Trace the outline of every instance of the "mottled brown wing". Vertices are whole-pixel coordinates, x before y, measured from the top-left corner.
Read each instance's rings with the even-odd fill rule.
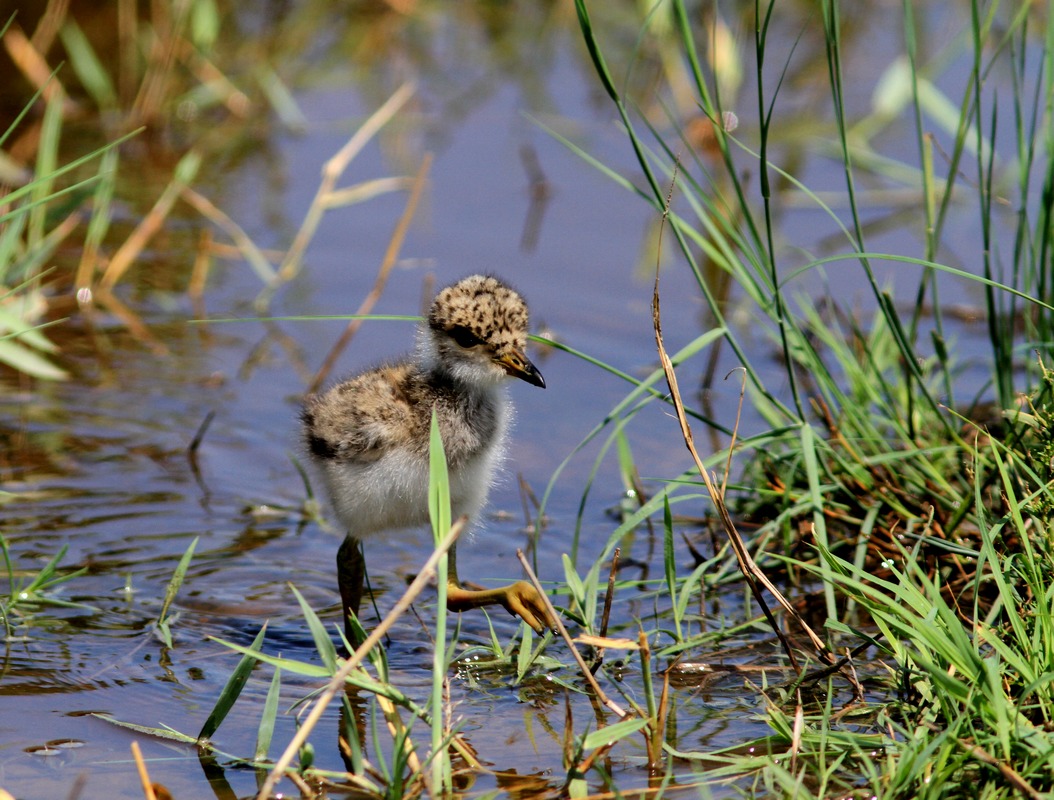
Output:
[[[407,394],[407,385],[411,378],[411,365],[401,363],[382,367],[362,374],[337,385],[322,395],[309,400],[302,414],[309,450],[317,458],[368,462],[377,460],[384,452],[411,447],[415,441],[427,440],[427,433],[421,431],[422,423]]]

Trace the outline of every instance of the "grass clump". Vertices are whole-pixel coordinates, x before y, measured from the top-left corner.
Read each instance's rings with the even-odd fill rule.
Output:
[[[824,40],[815,61],[783,47],[796,18],[780,4],[759,2],[739,22],[753,33],[753,100],[738,96],[746,82],[728,81],[727,25],[716,7],[701,24],[682,1],[654,4],[640,34],[638,56],[660,51],[666,92],[657,101],[633,94],[635,64],[609,64],[602,41],[603,11],[579,0],[576,9],[591,61],[618,114],[644,177],[641,187],[602,167],[652,205],[695,282],[727,357],[743,370],[752,431],[706,461],[715,466],[738,458],[743,475],[732,483],[741,516],[755,525],[750,549],[770,574],[801,587],[796,608],[819,625],[830,653],[865,652],[889,674],[868,692],[849,670],[861,662],[850,656],[833,666],[853,690],[842,706],[807,700],[808,671],[769,698],[772,733],[746,757],[740,750],[678,755],[725,762],[716,776],[753,775],[754,787],[780,794],[814,793],[893,797],[1038,795],[1051,789],[1050,615],[1050,372],[1041,360],[1019,357],[1032,350],[1045,352],[1052,309],[1045,294],[1052,237],[1047,192],[1053,155],[1046,46],[1028,11],[970,3],[960,36],[939,61],[924,63],[916,36],[917,9],[906,2],[901,9],[903,51],[878,82],[873,107],[861,112],[845,82],[848,44],[842,3],[825,1],[813,10]],[[811,109],[810,145],[828,153],[844,180],[839,196],[819,195],[779,162],[798,147],[793,120],[780,114],[784,80],[801,69],[800,59],[826,76],[826,109]],[[982,298],[988,377],[965,382],[944,297],[964,288]],[[833,255],[796,250],[792,232],[779,224],[782,202],[810,203],[814,219],[832,230]],[[891,214],[888,223],[906,230],[889,253],[868,243],[887,220],[869,206],[864,186],[910,192],[913,215]],[[754,361],[725,313],[734,306],[766,328],[781,357],[775,373]],[[945,231],[958,203],[976,208],[975,260],[964,266],[947,257],[956,250]],[[833,296],[816,299],[816,281],[851,267],[858,276],[863,308],[850,309]],[[892,158],[878,153],[881,132],[901,114],[914,126],[915,153]],[[956,88],[960,102],[940,105],[933,72],[949,61],[970,64]],[[686,495],[684,475],[661,490],[672,502]],[[726,500],[708,491],[719,517]],[[736,551],[744,576],[752,571]]]
[[[16,566],[12,558],[6,539],[0,534],[0,553],[7,576],[7,589],[0,597],[0,625],[2,625],[5,641],[9,641],[20,631],[31,627],[37,612],[43,607],[58,608],[89,608],[82,604],[74,603],[61,599],[56,592],[57,587],[83,574],[86,570],[68,570],[60,567],[68,549],[65,545],[36,572]]]

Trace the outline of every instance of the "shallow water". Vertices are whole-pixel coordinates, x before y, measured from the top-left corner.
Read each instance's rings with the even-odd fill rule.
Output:
[[[298,451],[297,398],[344,326],[342,321],[190,322],[196,309],[154,271],[186,275],[194,255],[181,239],[170,252],[159,242],[125,296],[156,339],[144,342],[107,314],[79,314],[49,331],[73,379],[29,387],[7,374],[0,402],[2,488],[17,495],[2,507],[4,533],[16,567],[34,572],[67,545],[63,565],[86,571],[53,592],[71,607],[27,613],[5,641],[0,677],[0,785],[26,798],[76,797],[140,798],[128,744],[140,740],[153,777],[180,798],[250,796],[257,785],[253,772],[228,769],[207,777],[192,747],[134,735],[85,712],[196,734],[238,658],[208,636],[247,645],[266,621],[266,651],[308,661],[316,652],[289,585],[294,585],[330,625],[339,619],[333,560],[339,537],[300,514],[305,489],[289,457]],[[468,41],[455,30],[463,20],[431,10],[426,25],[437,43],[438,68],[418,74],[418,95],[401,117],[351,164],[346,181],[414,172],[425,149],[435,154],[427,191],[376,313],[416,313],[432,280],[441,285],[473,271],[493,271],[514,283],[529,300],[536,329],[635,376],[657,366],[650,317],[653,211],[592,168],[524,116],[525,110],[574,139],[599,158],[635,177],[632,154],[586,64],[576,30],[553,9],[552,27],[536,34],[544,65],[529,75],[531,44],[505,64],[500,41]],[[264,247],[285,247],[314,195],[322,165],[397,84],[386,61],[365,65],[322,58],[312,81],[295,93],[308,125],[302,133],[267,125],[260,143],[210,174],[200,188]],[[515,550],[529,545],[517,477],[540,495],[570,450],[625,393],[628,385],[564,352],[535,352],[549,388],[510,387],[518,409],[505,480],[492,492],[489,517],[458,554],[461,576],[486,583],[520,576]],[[559,788],[565,696],[540,673],[518,686],[509,674],[465,666],[455,673],[453,701],[484,764],[528,778],[479,775],[470,791],[498,790],[510,798]],[[311,243],[302,276],[280,292],[270,310],[276,317],[351,313],[370,289],[404,201],[402,194],[330,212]],[[760,695],[739,676],[678,693],[681,749],[731,746],[767,733]],[[596,444],[570,462],[548,499],[548,524],[534,546],[542,580],[561,581],[560,555],[570,551],[581,494],[592,470]],[[397,686],[422,700],[430,688],[432,594],[395,627],[388,650]],[[627,429],[639,471],[646,479],[674,476],[691,465],[672,416],[650,407]],[[688,270],[671,263],[662,278],[664,332],[671,351],[700,334],[705,310]],[[425,538],[396,537],[367,551],[382,614],[431,550]],[[609,513],[623,497],[615,458],[602,462],[582,519],[580,564],[593,562],[616,525]],[[260,283],[245,264],[218,262],[204,300],[210,318],[248,317]],[[339,364],[344,373],[404,352],[412,345],[413,326],[395,321],[366,323]],[[228,753],[249,755],[271,672],[258,669],[215,741]],[[195,538],[196,552],[174,608],[174,649],[165,649],[153,631],[170,574]],[[531,192],[520,155],[524,146],[536,153],[550,192],[536,232],[530,232]],[[848,270],[799,279],[803,293],[861,292],[846,303],[868,299]],[[818,212],[789,210],[783,223],[821,253],[828,229],[815,226]],[[643,754],[629,744],[619,750],[614,765],[633,787],[648,784]],[[655,613],[645,595],[616,604],[617,634],[634,635],[633,619]],[[778,371],[773,341],[739,315],[752,357]],[[709,398],[720,422],[733,424],[739,386],[720,382]],[[315,738],[318,764],[340,770],[331,717]],[[461,616],[463,646],[488,644],[487,618],[474,611]],[[623,552],[661,573],[661,550],[642,533]],[[839,185],[830,163],[816,157],[800,173],[815,184]],[[956,329],[965,353],[985,337],[979,324]],[[282,709],[316,685],[288,677]],[[209,414],[214,415],[192,466],[186,448]],[[513,638],[515,623],[500,613],[490,618],[501,642]],[[292,715],[281,716],[272,756],[294,733]],[[681,386],[695,387],[704,365],[686,367]],[[871,246],[892,248],[895,232],[878,232]],[[590,719],[588,702],[573,698],[575,719]],[[199,220],[183,210],[179,224],[194,228]],[[725,349],[716,374],[734,366]],[[467,45],[480,60],[457,58]]]

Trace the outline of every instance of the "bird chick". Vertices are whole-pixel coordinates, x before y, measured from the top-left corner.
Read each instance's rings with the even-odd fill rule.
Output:
[[[519,294],[495,277],[475,274],[441,290],[433,302],[426,322],[419,328],[416,350],[408,357],[356,375],[307,401],[301,415],[309,454],[321,477],[336,515],[348,533],[338,552],[338,577],[345,614],[359,612],[364,572],[360,542],[384,531],[428,524],[429,449],[431,418],[434,408],[447,459],[453,515],[475,517],[485,502],[503,454],[505,437],[512,408],[503,384],[512,376],[544,389],[544,378],[526,355],[528,308]],[[474,591],[461,587],[456,571],[456,549],[450,551],[447,605],[454,612],[498,603],[540,632],[549,622],[544,604],[531,584],[521,581],[494,590]]]

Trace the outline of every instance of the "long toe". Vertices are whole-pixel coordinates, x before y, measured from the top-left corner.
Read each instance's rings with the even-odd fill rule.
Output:
[[[548,628],[552,628],[553,624],[544,601],[533,585],[524,581],[519,581],[504,588],[502,604],[510,613],[520,617],[537,633],[541,633]]]

